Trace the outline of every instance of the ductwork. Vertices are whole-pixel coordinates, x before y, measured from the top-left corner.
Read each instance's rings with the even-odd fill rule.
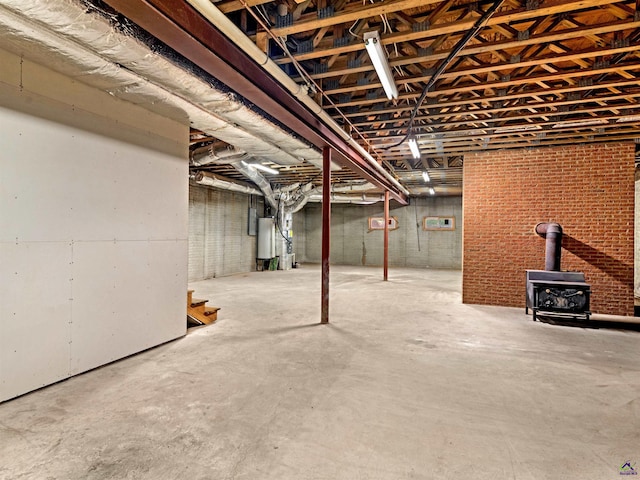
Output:
[[[279,193],[286,197],[284,205],[286,210],[293,214],[299,211],[308,203],[310,195],[315,191],[313,183],[309,182],[301,187],[297,183],[297,188],[293,189],[285,187]]]
[[[251,156],[266,157],[276,163],[284,165],[300,164],[303,158],[321,165],[321,152],[296,138],[243,105],[234,95],[213,88],[207,83],[161,56],[133,37],[122,33],[111,26],[108,20],[99,15],[88,14],[86,5],[74,0],[0,0],[0,36],[2,47],[70,77],[109,93],[117,97],[197,128],[245,151]]]
[[[277,202],[269,181],[260,173],[256,169],[251,167],[243,161],[234,161],[232,164],[235,169],[256,184],[264,196],[266,201],[272,208],[277,209]]]
[[[293,184],[279,187],[275,189],[274,190],[274,194],[278,195],[292,193],[290,192],[294,192],[300,188],[300,183],[295,183]]]
[[[241,193],[252,195],[256,195],[263,196],[262,192],[247,183],[241,182],[208,172],[197,172],[190,175],[190,180],[191,180],[198,184]]]
[[[248,156],[244,151],[236,149],[232,146],[215,148],[212,145],[203,149],[195,150],[190,153],[190,164],[193,166],[199,166],[215,164],[228,164],[241,159],[247,160]]]
[[[534,231],[540,236],[546,239],[545,250],[545,270],[550,271],[561,271],[561,248],[563,232],[561,226],[557,223],[543,223],[536,224]]]
[[[296,213],[302,209],[309,201],[310,195],[301,195],[295,199],[288,207],[291,211],[291,214]]]
[[[365,191],[376,187],[368,183],[363,184],[349,185],[336,185],[332,186],[331,199],[332,203],[373,204],[384,200],[384,194],[369,194],[363,193],[359,195],[349,194],[351,192]],[[291,208],[293,214],[302,209],[309,201],[316,202],[322,202],[322,187],[318,187],[314,188],[312,183],[308,183],[299,190],[297,195],[286,203],[287,208]]]

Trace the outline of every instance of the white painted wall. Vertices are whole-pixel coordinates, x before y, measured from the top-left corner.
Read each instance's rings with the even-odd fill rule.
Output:
[[[188,178],[188,126],[164,118],[0,50],[0,234],[0,401],[7,399],[184,335],[186,327],[185,310],[187,282]]]

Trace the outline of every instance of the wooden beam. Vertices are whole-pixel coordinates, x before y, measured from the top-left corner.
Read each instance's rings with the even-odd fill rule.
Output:
[[[411,31],[398,32],[382,37],[381,42],[385,45],[396,43],[424,40],[447,34],[462,34],[474,25],[475,19],[465,20],[434,26],[428,30],[415,32]],[[569,12],[585,4],[582,0],[565,0],[552,7],[534,10],[519,9],[512,12],[498,13],[488,20],[487,26],[516,21],[526,20],[548,15],[547,11],[554,10],[558,13]],[[357,42],[341,47],[333,47],[332,42],[322,42],[324,48],[293,56],[299,61],[346,53],[360,50],[364,50],[364,42]],[[626,21],[622,22],[617,21],[604,24],[604,30],[597,33],[606,33],[607,29],[619,29],[620,24],[624,24],[626,28],[636,28],[640,26],[640,22]],[[565,34],[573,38],[583,36],[579,32],[591,33],[589,28],[578,28],[557,34],[561,40]],[[615,3],[621,0],[593,0],[593,7]],[[513,43],[513,48],[528,44],[529,40],[507,40],[503,44]],[[287,57],[275,60],[279,63],[288,63],[292,60]],[[489,48],[485,47],[486,51],[491,51],[495,45]]]
[[[418,124],[415,128],[416,131],[421,132],[434,133],[439,131],[444,128],[461,126],[465,127],[464,130],[473,130],[494,129],[489,124],[519,120],[532,120],[538,118],[545,119],[558,116],[564,116],[570,113],[576,114],[581,113],[592,113],[607,112],[614,108],[621,110],[636,109],[640,107],[640,102],[626,105],[606,105],[597,107],[577,109],[571,112],[563,111],[548,111],[532,113],[525,115],[503,116],[495,116],[506,111],[528,110],[528,108],[515,106],[504,109],[496,109],[488,110],[484,113],[491,117],[480,121],[475,121],[472,119],[467,119],[456,121],[446,121],[439,123],[432,123],[425,125]],[[395,132],[404,132],[405,128],[395,128],[366,130],[360,129],[361,133],[366,136],[370,133],[374,133],[378,135]],[[547,108],[554,109],[561,105],[577,105],[580,101],[565,101],[554,103],[547,102]],[[446,119],[450,116],[446,113],[429,116],[428,120],[436,119]],[[441,131],[444,133],[452,133],[458,131],[454,128]],[[418,117],[417,120],[427,120],[427,117]],[[474,125],[482,123],[486,126],[480,127]],[[627,97],[624,95],[616,96],[621,99]],[[640,99],[640,92],[634,96]],[[540,108],[546,106],[541,104]],[[399,133],[396,138],[400,138]]]
[[[388,0],[377,3],[355,3],[341,11],[337,12],[332,16],[323,18],[319,18],[316,12],[310,14],[304,15],[293,25],[287,27],[273,28],[272,31],[276,36],[285,36],[331,26],[352,23],[367,17],[374,17],[400,11],[423,7],[432,4],[438,3],[442,0]]]
[[[576,70],[568,71],[547,75],[540,75],[514,79],[503,80],[478,84],[474,83],[469,85],[458,85],[448,91],[452,93],[468,92],[478,90],[483,92],[490,89],[497,89],[513,87],[519,85],[534,84],[538,82],[548,82],[592,76],[595,75],[615,72],[619,70],[630,71],[640,70],[640,63],[636,63],[622,66],[619,65],[587,70]],[[336,107],[341,108],[355,106],[372,105],[378,103],[386,103],[386,99],[378,99],[368,100],[357,100],[341,103],[336,102]],[[402,94],[400,99],[411,99],[419,97],[419,93]],[[439,90],[437,93],[444,92]]]
[[[215,5],[221,12],[225,13],[229,13],[240,10],[245,8],[245,2],[248,7],[252,7],[268,3],[273,0],[226,0],[228,1],[223,1],[216,4]]]

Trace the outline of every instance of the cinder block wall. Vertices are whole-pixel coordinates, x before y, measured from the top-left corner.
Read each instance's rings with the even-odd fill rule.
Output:
[[[460,269],[462,258],[461,248],[462,240],[462,197],[438,197],[436,198],[411,198],[411,204],[390,209],[390,215],[397,217],[399,228],[389,232],[389,265],[399,267],[406,267]],[[372,216],[384,216],[384,208],[382,203],[367,206],[333,204],[331,214],[331,264],[382,266],[383,262],[383,231],[368,231],[368,218]],[[308,204],[305,208],[305,220],[306,254],[303,261],[317,263],[321,261],[322,218],[320,204]],[[422,220],[423,216],[455,216],[456,228],[452,231],[422,231]]]
[[[194,185],[190,185],[189,192],[189,259],[188,280],[191,282],[215,277],[248,272],[255,270],[256,244],[257,237],[248,235],[249,196],[245,194]],[[262,213],[262,199],[257,210]]]
[[[591,310],[597,313],[624,315],[633,315],[634,239],[634,143],[619,143],[530,150],[487,152],[465,156],[463,201],[464,233],[463,276],[463,303],[524,307],[525,269],[544,269],[545,240],[534,233],[534,226],[539,222],[558,222],[564,230],[561,269],[583,271],[592,287]]]
[[[296,256],[296,262],[302,262],[306,257],[306,216],[304,210],[302,210],[293,214],[293,251]]]

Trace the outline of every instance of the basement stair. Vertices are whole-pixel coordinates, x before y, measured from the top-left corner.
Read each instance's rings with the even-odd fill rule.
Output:
[[[187,320],[188,326],[209,325],[217,320],[217,312],[221,309],[218,307],[214,307],[206,306],[207,300],[193,298],[193,294],[194,290],[188,290],[187,297]]]

